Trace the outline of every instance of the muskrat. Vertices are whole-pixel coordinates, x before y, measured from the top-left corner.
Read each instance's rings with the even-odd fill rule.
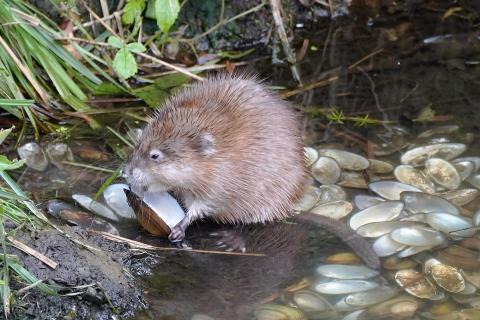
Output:
[[[238,224],[261,223],[284,219],[293,215],[293,205],[301,196],[306,183],[307,171],[298,118],[294,110],[289,104],[272,93],[254,77],[243,75],[219,75],[190,86],[169,98],[156,112],[145,128],[123,171],[123,175],[134,190],[171,191],[177,195],[187,210],[185,219],[172,229],[169,238],[172,242],[184,240],[185,230],[192,221],[203,218],[209,218],[222,223]],[[380,262],[367,242],[341,222],[314,214],[304,213],[296,216],[326,228],[342,238],[357,251],[367,252],[370,257],[364,257],[370,265],[378,267]]]

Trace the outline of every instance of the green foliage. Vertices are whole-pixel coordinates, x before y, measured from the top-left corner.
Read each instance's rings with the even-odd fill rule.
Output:
[[[124,8],[123,9],[122,22],[125,24],[131,24],[137,19],[141,16],[142,13],[145,8],[145,0],[127,0],[127,2]]]
[[[189,80],[190,78],[180,73],[177,74],[173,74],[157,78],[153,84],[132,90],[132,94],[133,94],[139,98],[143,99],[145,103],[152,107],[157,107],[163,103],[167,98],[169,94],[169,90],[181,86]]]
[[[146,51],[146,48],[140,43],[132,43],[125,45],[125,43],[117,37],[112,36],[108,38],[108,44],[115,48],[121,49],[116,53],[113,63],[113,67],[116,73],[122,78],[127,79],[135,75],[138,71],[136,62],[132,52],[139,53]]]
[[[180,9],[179,0],[155,0],[155,14],[158,26],[163,33],[168,33],[171,28],[175,22],[178,16]]]
[[[25,160],[21,160],[17,161],[18,160],[11,161],[5,156],[4,155],[0,155],[0,171],[13,170],[17,169],[21,167],[22,167],[25,162]]]

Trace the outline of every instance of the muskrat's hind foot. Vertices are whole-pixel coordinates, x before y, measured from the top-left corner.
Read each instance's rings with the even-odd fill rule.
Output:
[[[184,240],[185,236],[185,232],[188,226],[189,222],[187,217],[186,217],[180,221],[176,226],[172,228],[171,232],[168,237],[171,242],[181,242]]]
[[[226,251],[235,251],[246,252],[246,246],[244,238],[240,230],[224,230],[216,232],[209,234],[212,236],[220,238],[216,243],[218,247],[223,249]]]

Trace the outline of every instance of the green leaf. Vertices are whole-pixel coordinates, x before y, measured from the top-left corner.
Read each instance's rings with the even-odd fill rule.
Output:
[[[125,24],[132,24],[136,18],[140,17],[140,16],[143,11],[145,7],[145,0],[127,0],[127,3],[123,9],[122,22]]]
[[[25,162],[25,160],[14,161],[10,161],[6,156],[2,155],[0,155],[0,171],[8,170],[12,170],[20,168]]]
[[[143,44],[136,42],[132,42],[134,43],[130,43],[127,45],[127,49],[132,52],[145,52],[146,50],[145,46]]]
[[[122,78],[127,79],[131,77],[137,73],[137,65],[134,56],[126,49],[120,49],[117,53],[113,61],[113,67],[116,73]]]
[[[5,129],[0,129],[0,146],[6,138],[11,132],[15,127],[13,125],[11,128],[7,129],[3,130]]]
[[[24,106],[28,107],[32,105],[35,101],[34,100],[20,99],[0,99],[0,106],[4,107],[13,106],[17,107],[20,106]]]
[[[111,46],[117,48],[121,49],[124,48],[124,42],[117,37],[113,36],[110,36],[108,39],[107,43]]]
[[[180,9],[179,0],[156,0],[155,5],[155,13],[157,21],[159,27],[164,33],[168,33],[171,27],[175,22],[178,16]]]

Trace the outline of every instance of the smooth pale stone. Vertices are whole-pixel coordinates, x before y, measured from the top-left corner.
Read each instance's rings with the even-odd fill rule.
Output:
[[[336,264],[325,264],[327,265],[322,265],[317,268],[316,272],[322,276],[331,278],[340,279],[367,279],[372,278],[378,275],[379,273],[378,271],[368,268],[364,266],[348,265]]]
[[[124,184],[113,184],[104,189],[103,196],[107,205],[112,209],[113,209],[118,216],[125,219],[137,219],[133,210],[129,205],[124,190],[129,190],[128,185]]]
[[[349,223],[350,227],[354,230],[357,230],[360,226],[371,223],[376,222],[385,221],[389,221],[399,216],[403,209],[404,205],[401,201],[386,201],[370,207],[356,213],[350,218]]]
[[[476,234],[477,232],[476,228],[474,228],[474,221],[471,219],[457,215],[453,215],[448,213],[428,213],[425,217],[425,221],[433,228],[443,232],[450,236],[461,237],[470,237]]]
[[[102,204],[94,200],[88,196],[79,194],[72,194],[72,198],[84,208],[96,214],[97,215],[115,222],[120,222],[119,216],[115,214],[113,210]]]
[[[400,200],[400,196],[402,192],[408,191],[419,192],[423,192],[419,188],[406,184],[400,182],[392,181],[376,181],[378,182],[373,182],[368,185],[369,189],[378,195],[384,198],[391,200]]]
[[[347,294],[351,293],[364,291],[368,290],[373,289],[379,286],[377,282],[362,280],[336,280],[334,281],[323,281],[319,282],[314,285],[314,290],[320,293],[325,294]]]
[[[382,236],[376,240],[373,244],[373,249],[379,257],[384,257],[389,256],[398,252],[402,250],[407,246],[405,245],[397,242],[393,240],[390,236],[390,234],[385,234],[387,235]]]
[[[438,231],[434,230],[430,228],[419,226],[412,227],[406,227],[397,229],[391,232],[390,235],[393,240],[399,243],[410,246],[435,246],[440,244],[446,241],[445,237]]]
[[[422,166],[429,159],[435,157],[441,158],[446,160],[450,160],[455,158],[466,150],[466,145],[459,143],[440,143],[438,144],[426,145],[418,147],[411,149],[404,153],[401,157],[401,163],[416,166]]]
[[[404,209],[412,213],[444,212],[449,213],[456,215],[460,214],[456,206],[452,204],[447,200],[438,196],[423,193],[415,192],[402,192],[401,199],[405,205]]]
[[[318,151],[320,156],[329,157],[335,159],[338,164],[339,164],[340,168],[348,170],[357,171],[364,170],[368,168],[370,164],[368,160],[364,157],[354,153],[347,151],[336,149],[330,149],[324,148],[326,149],[319,149]]]
[[[25,160],[27,166],[37,171],[43,171],[47,169],[49,163],[43,150],[36,142],[30,142],[21,146],[17,149],[20,159]]]

